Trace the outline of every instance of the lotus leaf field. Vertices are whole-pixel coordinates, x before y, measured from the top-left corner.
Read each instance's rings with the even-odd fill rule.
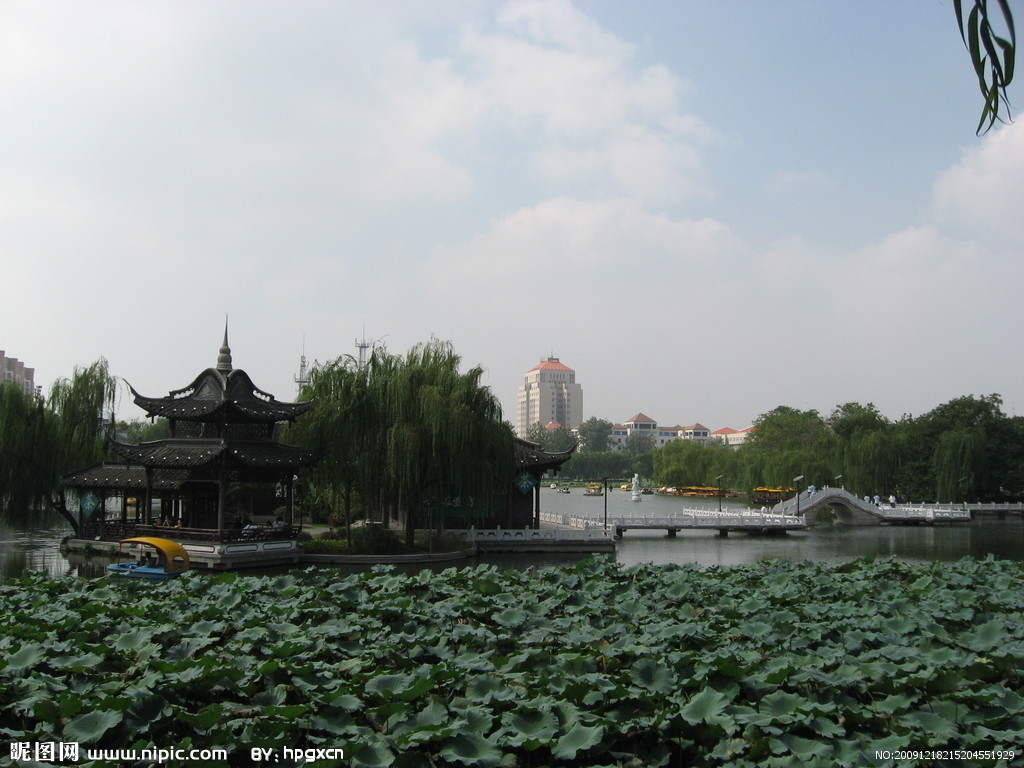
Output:
[[[269,577],[194,574],[160,585],[49,578],[35,574],[0,586],[0,733],[9,742],[72,742],[99,747],[225,748],[231,765],[251,765],[251,749],[281,749],[344,748],[344,760],[317,760],[316,766],[748,766],[1017,765],[1024,750],[1024,564],[990,559],[931,565],[864,559],[841,565],[773,560],[742,567],[650,566],[623,568],[600,558],[563,569],[499,571],[489,566],[401,575],[383,566],[351,577],[322,569]],[[896,759],[899,750],[927,750],[933,758]],[[967,750],[946,760],[936,751]],[[1001,759],[979,750],[1005,751]]]

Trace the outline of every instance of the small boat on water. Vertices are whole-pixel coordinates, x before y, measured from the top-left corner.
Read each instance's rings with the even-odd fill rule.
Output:
[[[601,484],[592,483],[587,485],[584,491],[584,496],[603,496],[604,494],[603,488]]]
[[[563,485],[557,489],[557,492],[560,493],[566,494],[570,493],[570,490],[568,485]]]
[[[188,553],[179,543],[166,539],[154,537],[135,537],[121,540],[120,545],[139,545],[140,555],[135,561],[114,563],[107,566],[107,571],[112,574],[124,577],[160,581],[176,578],[191,568]]]

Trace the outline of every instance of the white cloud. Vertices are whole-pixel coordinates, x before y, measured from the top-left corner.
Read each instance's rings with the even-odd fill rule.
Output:
[[[1018,244],[1024,243],[1024,219],[1021,215],[1020,202],[1024,197],[1024,125],[1020,121],[994,130],[985,137],[980,145],[965,152],[962,160],[940,176],[935,185],[933,210],[936,217],[971,226],[985,228],[1000,237],[1009,238]]]

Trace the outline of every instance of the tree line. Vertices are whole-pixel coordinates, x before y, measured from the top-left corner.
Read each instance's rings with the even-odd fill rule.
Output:
[[[959,397],[917,417],[906,415],[895,422],[884,417],[873,404],[849,403],[838,405],[825,417],[816,411],[780,406],[758,417],[748,442],[736,450],[715,441],[706,445],[680,439],[657,449],[640,437],[620,451],[607,450],[611,423],[592,417],[579,428],[580,451],[563,467],[563,476],[585,478],[626,477],[638,472],[660,486],[718,486],[748,492],[758,486],[789,487],[802,475],[801,485],[841,485],[858,495],[894,495],[906,499],[938,501],[991,501],[1024,496],[1024,418],[1004,414],[999,394]],[[566,437],[556,429],[531,433],[552,450]]]
[[[398,517],[405,522],[407,539],[445,504],[483,512],[504,504],[516,468],[514,435],[490,389],[481,384],[482,367],[460,372],[461,360],[449,343],[433,340],[398,356],[377,348],[363,365],[348,355],[314,366],[300,398],[314,403],[310,411],[285,431],[282,440],[313,449],[319,461],[302,473],[300,501],[310,510],[336,516],[341,524],[361,517],[386,523]],[[626,478],[636,473],[660,486],[712,486],[747,491],[759,486],[788,487],[801,475],[803,485],[842,485],[858,495],[895,495],[904,499],[940,501],[990,501],[1024,496],[1024,418],[1004,414],[1000,395],[959,397],[920,416],[889,420],[871,404],[845,403],[827,415],[780,406],[758,417],[750,440],[738,449],[680,440],[655,449],[649,439],[631,435],[623,450],[609,450],[610,422],[592,417],[574,434],[565,429],[531,431],[527,437],[551,452],[569,449],[580,439],[579,451],[562,467],[562,478]],[[166,423],[112,422],[117,382],[102,359],[53,384],[47,398],[29,394],[9,382],[0,386],[0,519],[18,524],[30,521],[42,508],[62,509],[58,495],[61,475],[110,458],[107,438],[115,428],[121,439],[131,442],[167,437]]]
[[[508,488],[516,472],[515,441],[511,426],[502,420],[500,403],[481,381],[483,369],[477,366],[460,373],[461,360],[449,343],[432,339],[399,356],[378,347],[362,366],[349,355],[314,366],[299,399],[313,402],[310,411],[283,431],[281,440],[313,449],[319,461],[301,475],[299,502],[311,510],[338,516],[343,523],[359,517],[386,522],[404,520],[407,539],[445,503],[481,511],[507,503]],[[44,508],[64,509],[59,496],[61,475],[113,458],[107,439],[115,434],[125,443],[169,437],[166,420],[112,423],[117,387],[104,359],[75,371],[73,377],[56,382],[47,398],[27,394],[13,384],[0,384],[0,520],[17,524],[29,523]]]

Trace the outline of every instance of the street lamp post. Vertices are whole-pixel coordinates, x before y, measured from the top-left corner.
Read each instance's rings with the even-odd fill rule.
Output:
[[[604,530],[607,531],[608,530],[607,519],[608,497],[608,477],[603,478],[604,490]]]
[[[843,476],[842,474],[841,474],[834,477],[834,483],[838,485],[840,480],[842,480]],[[845,489],[844,486],[839,486],[844,489]]]
[[[797,498],[796,513],[798,518],[800,514],[800,493],[801,493],[799,484],[804,478],[803,474],[792,479],[796,487],[796,500]]]
[[[724,475],[720,475],[715,478],[717,487],[718,503],[718,510],[720,516],[722,512],[722,492],[721,481]]]

